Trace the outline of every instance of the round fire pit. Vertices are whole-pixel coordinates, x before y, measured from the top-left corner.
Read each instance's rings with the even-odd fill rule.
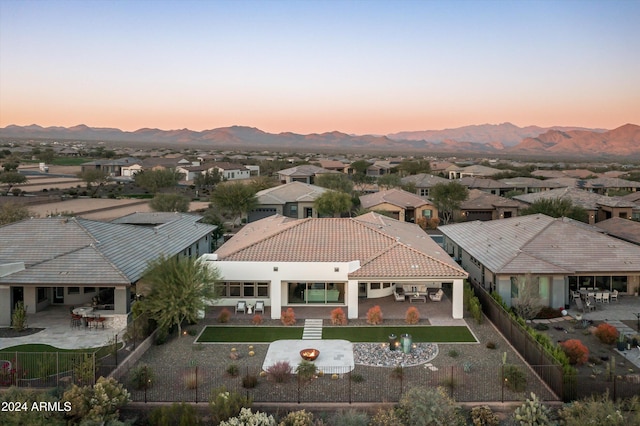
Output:
[[[300,351],[300,354],[303,359],[307,361],[314,361],[319,355],[320,351],[316,349],[312,349],[310,348],[308,349],[304,349]]]

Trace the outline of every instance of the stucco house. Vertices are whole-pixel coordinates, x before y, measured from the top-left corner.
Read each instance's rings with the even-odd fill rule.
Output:
[[[360,196],[361,207],[370,210],[387,212],[395,219],[406,222],[415,222],[417,218],[423,217],[427,219],[438,218],[438,212],[435,205],[426,199],[406,191],[395,188]]]
[[[341,173],[335,171],[324,169],[324,168],[308,164],[297,166],[290,168],[281,170],[277,172],[279,181],[283,184],[296,181],[297,182],[301,182],[309,184],[313,184],[317,175],[329,173]]]
[[[126,324],[132,297],[132,288],[142,276],[149,262],[161,256],[197,256],[211,252],[211,233],[215,230],[215,226],[198,223],[200,216],[173,214],[156,219],[160,224],[153,226],[142,226],[101,222],[77,218],[53,218],[29,219],[0,227],[0,326],[10,326],[12,309],[18,301],[23,301],[29,313],[35,313],[51,305],[79,305],[92,304],[94,298],[99,299],[112,323],[122,325]],[[141,220],[143,225],[149,225],[149,220]]]
[[[404,184],[413,184],[416,189],[416,195],[423,197],[429,197],[430,193],[430,189],[434,186],[441,183],[446,184],[450,183],[449,180],[441,177],[430,174],[420,173],[421,174],[412,175],[404,177],[400,180]]]
[[[544,305],[557,308],[570,305],[570,291],[585,287],[595,287],[632,294],[640,283],[640,247],[603,234],[598,228],[566,218],[554,218],[541,214],[494,221],[457,223],[438,227],[444,236],[444,249],[456,258],[469,274],[469,279],[478,282],[484,287],[498,292],[510,307],[516,297],[518,280],[529,275],[539,290],[539,295]]]
[[[240,299],[251,303],[262,299],[271,309],[271,318],[280,319],[281,310],[290,307],[301,309],[311,306],[345,306],[349,318],[358,318],[358,298],[379,298],[391,296],[395,289],[406,285],[424,290],[446,287],[452,287],[452,318],[463,318],[463,281],[468,275],[444,250],[416,225],[398,221],[373,212],[353,218],[317,218],[293,219],[276,215],[249,224],[212,254],[205,255],[201,258],[217,269],[222,277],[223,294],[218,303],[224,306],[235,306]]]
[[[329,190],[325,188],[300,182],[295,181],[286,184],[262,190],[256,193],[256,197],[258,205],[255,209],[248,214],[248,222],[254,222],[265,217],[277,214],[288,217],[295,218],[318,217],[318,213],[314,207],[314,203],[317,198],[324,193]]]
[[[460,216],[466,221],[472,221],[479,220],[484,221],[502,219],[518,216],[520,210],[528,205],[519,201],[495,195],[476,189],[471,189],[467,198],[460,206]]]
[[[142,161],[133,157],[124,157],[126,158],[114,159],[104,159],[83,163],[81,165],[81,171],[83,172],[91,170],[100,170],[109,176],[113,177],[126,176],[133,176],[135,172],[139,171],[142,163]],[[127,172],[123,174],[123,168]],[[134,170],[133,174],[130,170]]]

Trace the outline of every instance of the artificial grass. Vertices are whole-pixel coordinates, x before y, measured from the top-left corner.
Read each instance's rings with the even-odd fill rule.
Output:
[[[387,342],[390,334],[394,334],[398,337],[402,334],[407,333],[411,335],[414,342],[444,343],[477,342],[467,327],[463,326],[416,326],[401,325],[397,326],[365,326],[351,327],[347,326],[335,327],[324,327],[322,339],[341,339],[353,342]],[[198,338],[196,343],[250,343],[271,342],[276,340],[301,339],[303,327],[266,327],[256,326],[252,327],[236,326],[207,326]]]

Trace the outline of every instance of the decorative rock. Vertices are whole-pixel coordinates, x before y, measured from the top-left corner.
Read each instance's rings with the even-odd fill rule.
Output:
[[[251,357],[255,355],[255,352],[252,350],[248,352],[248,355]]]
[[[229,356],[230,359],[235,360],[239,359],[240,358],[238,353],[236,352],[231,352]]]
[[[387,345],[382,345],[374,343],[355,343],[353,346],[354,364],[364,365],[386,367],[392,367],[400,365],[405,366],[410,366],[423,364],[429,362],[437,356],[439,347],[435,344],[425,343],[415,343],[412,347],[411,352],[406,354],[401,351],[390,351]]]

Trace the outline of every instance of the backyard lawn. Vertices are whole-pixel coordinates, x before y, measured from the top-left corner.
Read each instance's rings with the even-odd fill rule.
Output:
[[[390,334],[400,335],[404,333],[411,334],[413,342],[446,343],[473,343],[477,341],[466,326],[393,326],[386,327],[375,326],[367,327],[363,326],[355,327],[323,327],[322,339],[342,339],[354,342],[386,342]],[[254,327],[232,326],[207,326],[196,340],[197,343],[250,343],[271,342],[276,340],[295,339],[301,339],[303,327]]]

